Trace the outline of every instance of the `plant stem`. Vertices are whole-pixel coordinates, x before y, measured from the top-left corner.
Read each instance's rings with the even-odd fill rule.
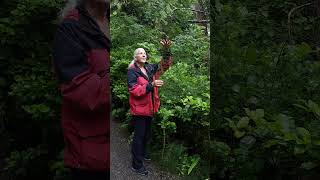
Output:
[[[166,136],[165,127],[163,130],[163,143],[162,156],[162,160],[164,157],[165,146],[166,140]]]

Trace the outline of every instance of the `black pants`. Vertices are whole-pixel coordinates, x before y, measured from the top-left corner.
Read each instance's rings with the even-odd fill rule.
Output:
[[[110,172],[95,172],[83,170],[77,169],[70,169],[71,173],[71,179],[74,180],[110,180]]]
[[[151,138],[151,125],[152,117],[146,116],[133,116],[134,134],[132,145],[132,164],[133,168],[139,169],[143,166],[143,162],[144,158],[146,155],[146,150],[147,144]]]

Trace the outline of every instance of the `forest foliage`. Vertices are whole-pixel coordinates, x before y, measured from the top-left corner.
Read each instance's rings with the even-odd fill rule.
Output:
[[[211,172],[214,178],[221,179],[253,180],[258,179],[319,179],[320,151],[319,141],[320,123],[320,93],[319,89],[320,79],[319,24],[320,11],[319,1],[310,1],[292,0],[256,1],[246,0],[242,1],[214,0],[211,7],[212,32],[211,41],[211,80],[211,100],[212,111],[211,128],[212,140],[209,147],[212,153],[211,164]]]

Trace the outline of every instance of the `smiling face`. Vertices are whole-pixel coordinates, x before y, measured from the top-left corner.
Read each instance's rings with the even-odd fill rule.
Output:
[[[138,48],[135,52],[135,58],[137,63],[144,64],[146,62],[147,58],[147,56],[145,50],[142,48]]]

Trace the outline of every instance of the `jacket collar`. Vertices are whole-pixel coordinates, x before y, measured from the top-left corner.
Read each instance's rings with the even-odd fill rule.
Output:
[[[136,62],[134,62],[134,65],[137,69],[139,74],[141,74],[141,76],[142,76],[147,80],[149,81],[150,79],[149,68],[148,70],[147,65],[150,63],[146,62],[145,61],[144,67],[146,71],[146,73],[149,75],[147,76],[142,72],[140,68]]]
[[[79,22],[81,26],[82,30],[91,35],[97,37],[97,40],[102,43],[106,46],[108,51],[110,52],[111,44],[110,38],[109,40],[100,29],[100,28],[96,21],[91,17],[89,13],[85,8],[83,4],[76,6],[76,8],[80,15]],[[107,15],[106,15],[107,17],[109,16]]]

